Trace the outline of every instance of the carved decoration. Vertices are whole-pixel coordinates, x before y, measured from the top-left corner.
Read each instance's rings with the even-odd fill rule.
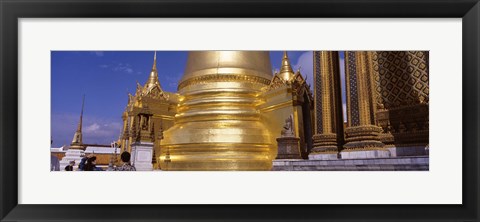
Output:
[[[380,51],[373,54],[373,62],[375,85],[375,91],[377,103],[376,121],[378,126],[382,127],[384,132],[389,131],[392,138],[389,143],[398,146],[424,145],[428,143],[429,95],[429,83],[428,52],[424,51]],[[384,133],[380,136],[385,139],[388,135]]]
[[[178,86],[178,90],[180,90],[186,87],[191,85],[196,84],[206,83],[214,81],[219,82],[233,82],[242,81],[262,84],[265,85],[269,85],[271,81],[271,80],[256,76],[243,75],[238,75],[218,74],[214,74],[210,75],[204,75],[189,79],[181,82]]]
[[[283,87],[285,87],[291,91],[294,96],[303,96],[305,93],[310,101],[312,102],[311,107],[313,106],[313,94],[310,87],[307,83],[305,79],[303,77],[300,71],[297,71],[291,80],[288,81],[281,78],[278,73],[275,73],[274,77],[273,77],[268,86],[263,89],[265,91],[269,91],[277,89]]]
[[[293,115],[290,115],[285,121],[285,125],[283,126],[283,130],[281,132],[281,136],[284,137],[295,137],[294,131],[293,128]]]

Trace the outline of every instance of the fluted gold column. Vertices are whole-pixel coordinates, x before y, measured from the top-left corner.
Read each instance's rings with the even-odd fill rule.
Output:
[[[386,157],[389,155],[383,144],[379,139],[379,135],[383,129],[375,125],[375,98],[373,92],[374,81],[373,81],[372,52],[361,51],[357,52],[348,51],[345,56],[346,66],[347,100],[348,126],[345,131],[346,137],[345,149],[342,153],[342,158],[363,158]],[[369,149],[376,152],[368,152],[361,155],[345,153],[353,151],[369,151]]]
[[[314,146],[312,152],[309,156],[310,159],[336,159],[339,148],[343,143],[343,123],[341,99],[341,94],[338,52],[330,51],[322,51],[318,52],[314,52],[314,77],[315,87],[314,91],[315,105],[315,135],[313,136]]]

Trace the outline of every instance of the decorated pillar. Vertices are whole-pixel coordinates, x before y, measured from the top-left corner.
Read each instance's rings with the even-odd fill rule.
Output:
[[[309,159],[337,159],[338,152],[344,141],[343,134],[343,119],[342,112],[341,91],[338,52],[334,51],[320,51],[318,52],[314,52],[314,82],[315,122],[315,134],[313,137],[314,147],[309,155]]]
[[[372,60],[372,52],[362,51],[355,52],[347,51],[345,56],[346,66],[346,81],[348,126],[345,130],[345,142],[344,149],[341,153],[341,159],[373,158],[390,157],[389,151],[384,148],[384,144],[380,140],[379,136],[383,129],[375,125],[375,103]]]
[[[129,114],[128,118],[129,120],[129,131],[128,136],[127,151],[131,153],[131,145],[134,140],[136,140],[137,131],[136,130],[135,120],[135,116]]]

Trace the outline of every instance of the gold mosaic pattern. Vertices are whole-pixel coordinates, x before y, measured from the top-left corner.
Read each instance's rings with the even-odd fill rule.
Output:
[[[347,91],[350,99],[346,102],[349,110],[348,114],[349,122],[350,126],[356,126],[360,125],[360,119],[358,99],[357,84],[357,67],[356,56],[355,52],[348,51],[345,58],[346,64],[346,71],[347,87]]]
[[[316,133],[318,134],[322,134],[323,132],[322,112],[322,102],[321,104],[322,98],[322,85],[320,69],[320,53],[322,52],[314,52],[314,68],[315,96],[315,109],[317,113],[316,122]]]

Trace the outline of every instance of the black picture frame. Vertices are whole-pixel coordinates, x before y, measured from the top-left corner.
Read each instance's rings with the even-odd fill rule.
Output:
[[[480,43],[480,7],[479,0],[301,0],[261,0],[255,1],[221,0],[145,0],[141,1],[131,0],[110,1],[106,0],[38,0],[0,0],[1,31],[0,120],[0,196],[0,221],[156,221],[188,221],[192,220],[219,221],[374,221],[479,221],[479,147],[478,132],[479,122],[478,118]],[[76,18],[184,17],[211,17],[215,18],[240,17],[276,18],[280,17],[295,18],[331,17],[412,18],[434,18],[453,17],[462,18],[463,63],[462,84],[463,134],[462,138],[463,150],[463,205],[457,205],[22,205],[18,204],[18,140],[18,18]],[[316,192],[313,184],[308,192]]]

